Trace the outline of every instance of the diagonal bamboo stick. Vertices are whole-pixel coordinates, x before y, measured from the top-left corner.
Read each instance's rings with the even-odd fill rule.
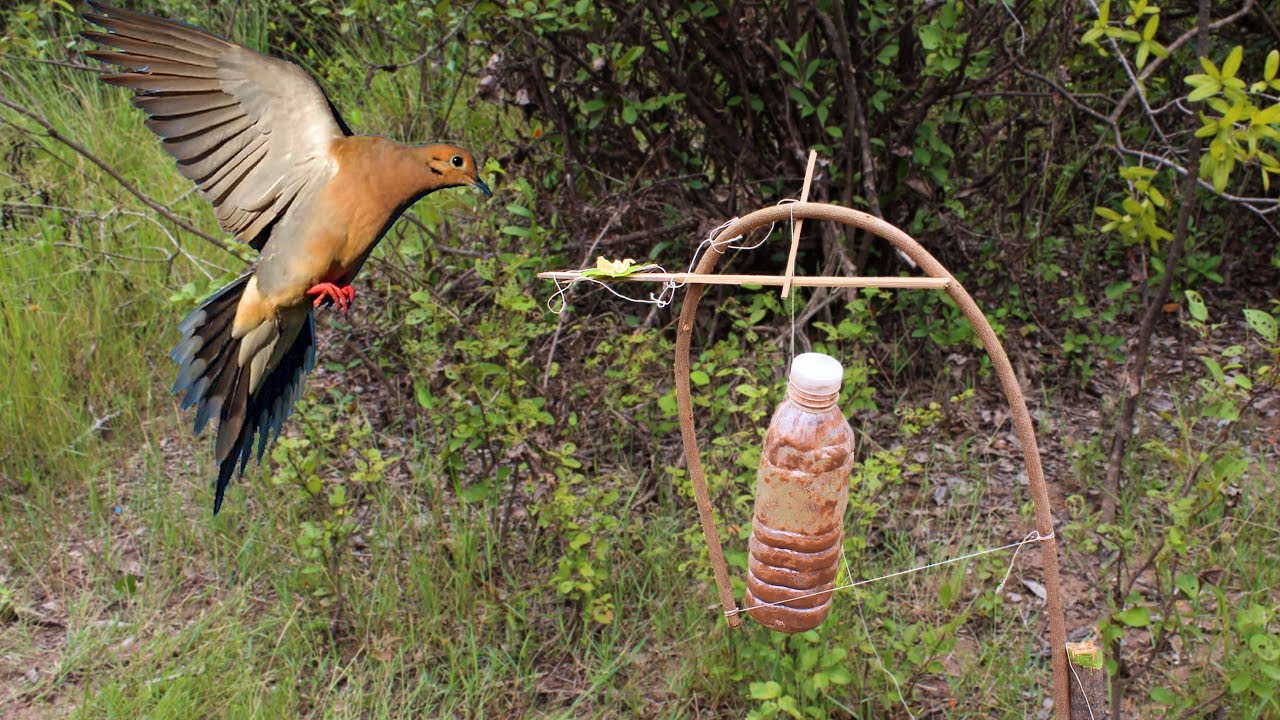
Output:
[[[803,225],[803,218],[795,219],[780,297],[784,300],[788,298],[793,281],[799,239]],[[811,150],[809,156],[800,199],[801,204],[808,201],[817,155],[816,150]]]

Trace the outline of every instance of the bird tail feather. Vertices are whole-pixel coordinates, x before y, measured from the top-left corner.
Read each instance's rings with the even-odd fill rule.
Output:
[[[191,312],[178,326],[183,337],[170,354],[180,367],[172,392],[183,394],[182,409],[197,407],[192,430],[198,437],[211,420],[216,420],[217,434],[215,450],[219,471],[215,486],[214,515],[220,511],[226,489],[238,466],[242,475],[253,450],[255,435],[259,462],[268,443],[276,437],[301,393],[304,375],[314,367],[314,328],[312,314],[308,312],[300,328],[292,338],[283,335],[279,340],[292,341],[255,389],[251,380],[253,363],[240,358],[243,337],[232,336],[233,323],[241,297],[252,274],[247,272],[220,290]],[[275,353],[274,343],[253,353]]]

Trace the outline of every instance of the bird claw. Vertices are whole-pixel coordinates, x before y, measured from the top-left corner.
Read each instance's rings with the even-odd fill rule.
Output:
[[[326,301],[337,306],[345,315],[356,294],[354,289],[350,284],[336,285],[332,283],[324,282],[316,285],[309,289],[305,294],[316,296],[312,307],[319,307]]]

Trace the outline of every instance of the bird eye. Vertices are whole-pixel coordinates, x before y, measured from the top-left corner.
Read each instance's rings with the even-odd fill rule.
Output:
[[[456,155],[451,158],[451,162],[454,167],[459,169],[463,167],[464,163],[464,158],[460,155]]]

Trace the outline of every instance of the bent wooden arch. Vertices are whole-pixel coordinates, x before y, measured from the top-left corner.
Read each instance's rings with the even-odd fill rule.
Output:
[[[986,318],[961,284],[915,240],[896,227],[874,216],[848,208],[820,203],[799,202],[760,209],[734,221],[715,237],[727,240],[743,236],[755,229],[780,221],[807,219],[830,221],[861,228],[889,241],[893,246],[907,255],[930,277],[948,280],[945,290],[957,304],[978,335],[990,357],[1010,407],[1013,422],[1023,450],[1026,473],[1035,509],[1035,524],[1041,540],[1050,636],[1054,702],[1058,720],[1069,720],[1069,684],[1064,617],[1061,601],[1057,549],[1050,503],[1033,425],[1020,387],[1005,352]],[[689,471],[722,605],[728,613],[737,609],[729,580],[701,462],[692,408],[690,376],[690,355],[692,328],[705,286],[691,281],[681,310],[676,344],[675,379],[682,438]],[[716,247],[728,243],[713,241],[693,272],[700,274],[711,273],[724,252]],[[741,623],[738,613],[726,614],[728,623],[735,628]]]

